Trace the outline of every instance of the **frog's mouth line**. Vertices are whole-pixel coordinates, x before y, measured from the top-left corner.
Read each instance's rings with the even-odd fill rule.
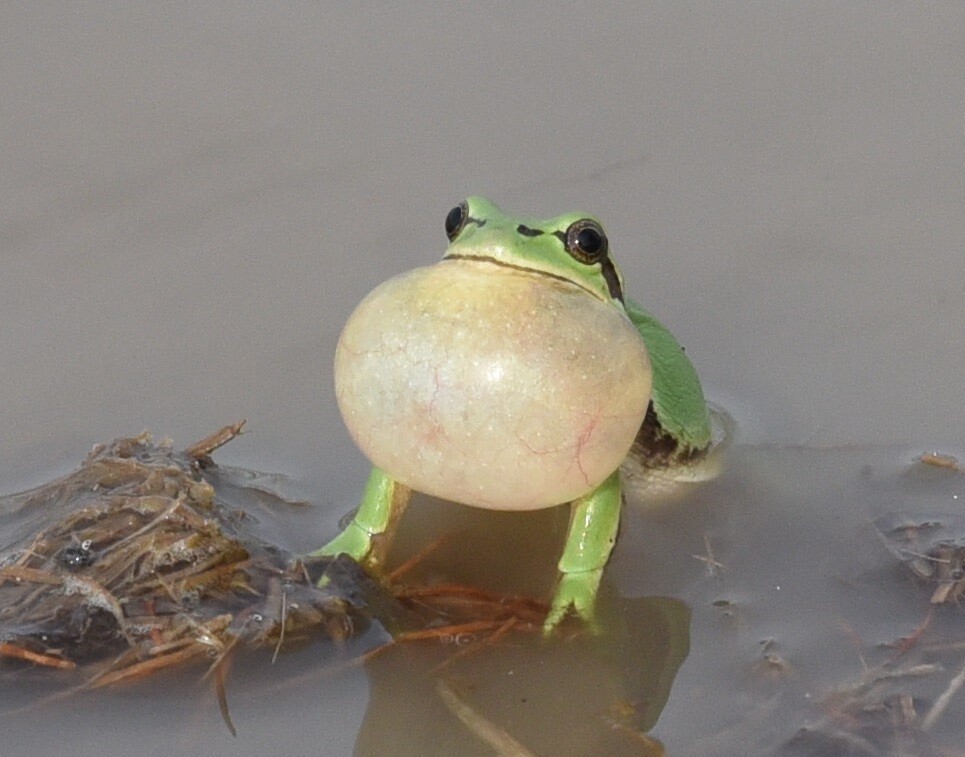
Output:
[[[586,292],[598,300],[607,301],[600,294],[566,277],[536,268],[510,263],[487,256],[479,255],[452,254],[444,256],[444,260],[465,260],[490,263],[502,267],[543,276],[572,285]],[[614,298],[623,303],[622,292],[618,292]]]

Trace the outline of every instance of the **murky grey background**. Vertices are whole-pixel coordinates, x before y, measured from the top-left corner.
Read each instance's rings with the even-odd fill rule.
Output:
[[[0,13],[0,491],[23,489],[72,467],[93,443],[148,428],[187,444],[228,422],[247,417],[250,433],[220,453],[221,461],[289,475],[295,488],[326,508],[315,533],[299,532],[292,546],[309,547],[328,537],[359,491],[366,465],[340,424],[332,390],[331,361],[340,326],[360,297],[391,274],[436,260],[444,248],[443,218],[450,207],[470,192],[487,195],[507,209],[541,216],[581,207],[603,218],[632,295],[670,324],[694,359],[712,398],[737,416],[742,441],[826,446],[890,443],[962,447],[965,398],[965,7],[958,3],[864,4],[637,3],[563,12],[544,2],[494,9],[480,3],[387,10],[382,4],[7,4]],[[224,738],[224,750],[265,754],[264,745]]]

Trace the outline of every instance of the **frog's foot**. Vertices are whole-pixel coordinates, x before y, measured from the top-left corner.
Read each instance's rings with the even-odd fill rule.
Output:
[[[603,567],[586,571],[563,573],[553,598],[550,610],[544,622],[543,629],[544,636],[551,634],[572,610],[595,634],[600,631],[594,615],[594,608],[597,591],[603,574]]]
[[[353,520],[340,534],[318,550],[309,554],[313,556],[336,557],[341,554],[346,554],[360,564],[364,564],[372,550],[373,535],[360,526]],[[328,581],[324,575],[317,583],[321,588]]]

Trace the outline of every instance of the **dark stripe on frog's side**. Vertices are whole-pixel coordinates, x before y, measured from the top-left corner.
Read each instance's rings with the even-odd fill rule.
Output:
[[[623,294],[621,284],[615,268],[609,258],[605,258],[601,263],[601,271],[608,287],[611,297],[623,303]]]
[[[683,446],[667,432],[663,428],[659,421],[652,400],[648,406],[645,418],[636,436],[629,455],[639,461],[646,467],[651,468],[664,467],[690,461],[700,457],[706,453],[707,449],[695,449]]]
[[[601,272],[607,285],[610,297],[624,304],[624,299],[621,284],[615,268],[608,256],[600,261],[601,268]],[[553,233],[561,242],[565,250],[567,241],[566,231],[557,231]]]

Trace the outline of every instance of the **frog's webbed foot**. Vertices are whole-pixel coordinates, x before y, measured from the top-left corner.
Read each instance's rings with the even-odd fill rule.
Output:
[[[562,574],[560,582],[554,595],[550,609],[543,626],[543,633],[548,635],[553,632],[568,615],[572,612],[595,633],[600,631],[594,613],[595,600],[603,572],[603,567],[592,570]]]
[[[367,483],[360,506],[350,524],[336,537],[311,555],[335,557],[341,554],[346,554],[356,561],[371,569],[377,569],[385,560],[398,523],[409,501],[411,490],[394,480],[378,468],[374,467]],[[318,584],[323,585],[326,580],[324,576]]]
[[[358,563],[363,563],[370,553],[372,548],[372,540],[373,534],[363,528],[353,520],[340,534],[319,549],[311,553],[312,556],[322,556],[335,557],[341,554],[346,554]]]

